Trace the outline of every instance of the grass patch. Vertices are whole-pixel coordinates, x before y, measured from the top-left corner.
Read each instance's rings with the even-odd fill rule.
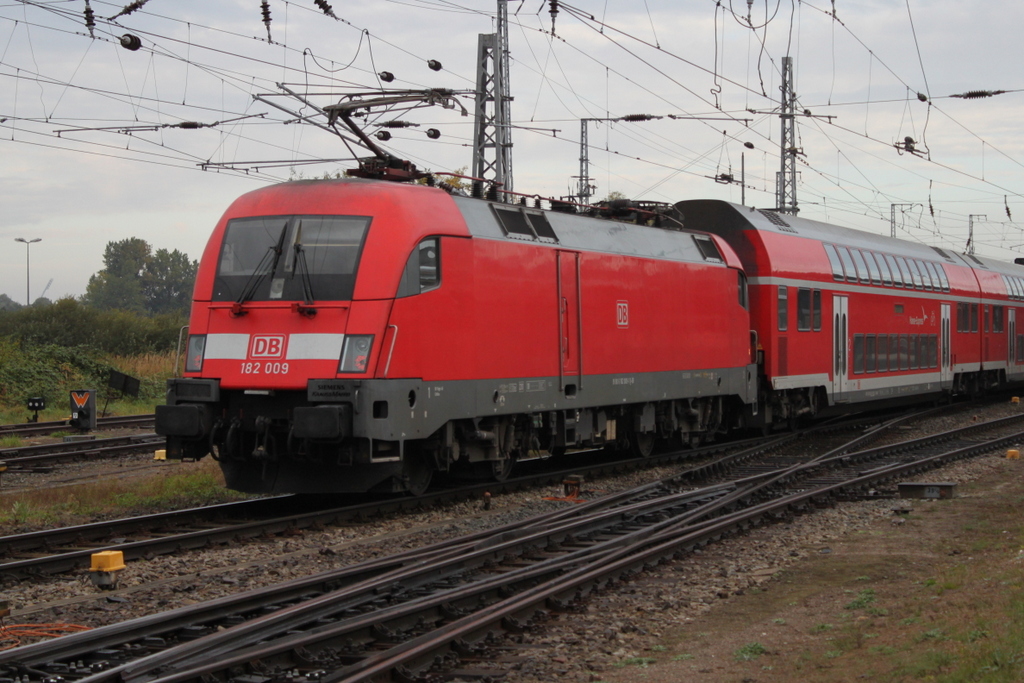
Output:
[[[0,437],[0,449],[17,448],[21,447],[23,444],[21,437],[10,435]]]
[[[153,511],[179,509],[243,499],[248,496],[224,488],[223,477],[216,463],[209,459],[195,463],[185,463],[172,465],[145,479],[92,481],[72,486],[24,491],[0,495],[0,527],[12,527],[55,525],[68,525],[100,517],[123,517]]]
[[[756,642],[752,642],[744,645],[736,650],[734,657],[740,661],[750,661],[757,658],[762,655],[767,653],[767,649],[761,644]]]
[[[856,598],[844,607],[848,610],[863,609],[875,601],[875,591],[869,588],[859,592]]]

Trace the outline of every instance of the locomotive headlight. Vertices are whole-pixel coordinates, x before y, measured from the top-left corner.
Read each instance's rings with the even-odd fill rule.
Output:
[[[344,341],[338,373],[363,373],[367,371],[374,335],[347,335]]]
[[[186,372],[200,372],[202,369],[205,351],[206,335],[190,335],[188,340],[185,365]]]

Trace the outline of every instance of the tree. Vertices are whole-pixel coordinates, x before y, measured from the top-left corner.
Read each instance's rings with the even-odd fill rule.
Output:
[[[22,308],[22,305],[12,299],[5,294],[0,294],[0,311],[16,311]]]
[[[188,260],[187,255],[177,250],[160,249],[154,254],[146,241],[138,238],[130,238],[108,243],[104,253],[104,268],[90,278],[83,301],[90,306],[103,310],[120,310],[143,314],[187,314],[191,303],[191,295],[197,269],[197,262]]]
[[[188,255],[176,250],[158,249],[146,263],[142,280],[142,292],[146,302],[146,310],[153,314],[170,314],[177,313],[188,314],[191,302],[191,297],[197,270],[197,261],[189,261]]]

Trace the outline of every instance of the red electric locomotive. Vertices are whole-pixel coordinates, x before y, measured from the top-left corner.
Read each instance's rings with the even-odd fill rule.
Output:
[[[972,393],[1024,377],[1024,354],[1016,330],[1014,300],[1024,300],[1024,268],[791,216],[712,200],[693,200],[674,205],[688,229],[711,232],[723,238],[736,251],[749,278],[753,326],[761,346],[762,418],[769,424],[838,406],[903,399],[944,393]]]
[[[211,236],[198,270],[183,377],[169,381],[168,404],[157,408],[157,432],[167,436],[169,458],[217,457],[231,488],[253,492],[423,491],[436,471],[461,471],[503,478],[516,460],[548,456],[568,448],[618,443],[648,454],[657,435],[693,440],[750,420],[758,402],[746,278],[735,252],[720,238],[671,226],[659,228],[455,196],[423,185],[354,180],[290,182],[251,192],[232,204]]]

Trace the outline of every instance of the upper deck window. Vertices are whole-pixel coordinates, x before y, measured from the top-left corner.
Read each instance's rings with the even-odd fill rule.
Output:
[[[853,282],[857,282],[857,275],[853,260],[848,249],[845,247],[838,247],[837,250],[840,256],[846,275],[847,281]]]
[[[864,251],[862,255],[866,262],[872,285],[873,284],[882,284],[881,274],[871,252],[869,251]]]
[[[840,281],[845,280],[845,275],[841,261],[835,247],[831,244],[826,243],[824,246],[828,259],[830,263],[834,279]]]
[[[321,301],[348,300],[352,298],[357,267],[367,229],[371,221],[370,217],[293,215],[232,219],[226,227],[216,274],[212,299],[216,301],[250,300],[257,301]]]
[[[888,265],[892,273],[894,286],[901,287],[905,286],[902,274],[897,262],[894,256],[889,254],[885,254],[884,258]]]
[[[883,285],[890,286],[893,284],[892,276],[887,262],[882,254],[877,254],[873,252],[869,252],[874,258],[880,271]]]
[[[866,263],[861,252],[857,249],[850,249],[853,256],[860,282],[867,284],[870,282],[869,273]]]

